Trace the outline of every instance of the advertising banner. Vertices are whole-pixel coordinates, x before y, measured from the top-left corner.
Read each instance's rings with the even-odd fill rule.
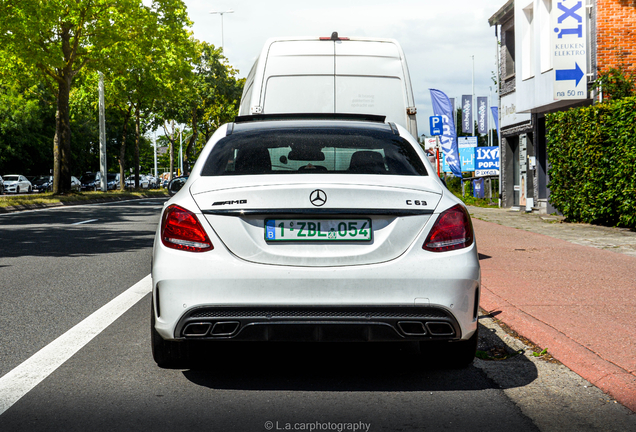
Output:
[[[453,119],[454,113],[448,96],[442,91],[434,89],[430,89],[433,111],[436,116],[442,116],[443,120],[443,131],[440,137],[441,145],[445,160],[447,160],[450,166],[450,171],[457,177],[462,177],[457,142],[457,136]]]
[[[479,147],[475,148],[475,176],[479,177],[486,176],[499,175],[500,163],[499,147],[495,146],[488,147]]]
[[[475,136],[464,136],[462,137],[458,137],[457,139],[459,148],[466,147],[477,147],[478,143],[478,138]]]
[[[488,97],[477,97],[477,113],[478,133],[483,135],[488,133]]]
[[[551,26],[554,30],[551,41],[552,63],[554,71],[554,100],[587,99],[587,81],[584,77],[588,70],[587,65],[587,15],[585,3],[578,0],[563,0],[558,2],[554,2],[551,13]]]
[[[500,133],[499,126],[499,118],[498,107],[491,107],[492,114],[494,121],[498,137]]]
[[[462,95],[462,132],[472,134],[474,131],[473,119],[472,108],[472,95]]]
[[[476,148],[472,147],[465,147],[459,149],[459,156],[461,167],[461,172],[470,172],[475,171],[475,152]],[[451,171],[446,162],[446,158],[444,156],[442,163],[443,163],[442,168],[443,172],[451,172]]]

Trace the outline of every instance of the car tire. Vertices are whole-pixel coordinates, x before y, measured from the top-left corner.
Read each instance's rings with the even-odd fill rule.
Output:
[[[151,303],[151,341],[153,358],[157,365],[162,368],[182,369],[188,367],[191,360],[190,349],[190,343],[186,341],[167,341],[163,339],[155,329],[155,320],[154,299]]]
[[[30,186],[29,185],[27,193],[29,193],[29,195],[32,191],[32,187]]]
[[[478,328],[473,335],[468,340],[451,342],[450,341],[438,342],[420,342],[420,354],[425,364],[443,368],[460,369],[466,368],[472,364],[477,350],[478,338]]]

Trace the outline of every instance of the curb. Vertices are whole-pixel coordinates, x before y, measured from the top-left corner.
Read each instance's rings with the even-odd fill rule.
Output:
[[[163,198],[163,196],[146,195],[138,196],[134,196],[118,197],[104,197],[87,200],[83,200],[51,203],[37,203],[14,206],[0,207],[0,214],[12,213],[30,210],[37,210],[50,208],[72,206],[103,203],[152,198]],[[169,198],[169,196],[165,196],[165,198]]]
[[[636,412],[636,376],[633,371],[628,371],[604,359],[594,352],[576,342],[561,332],[530,315],[491,291],[482,284],[480,306],[490,313],[501,312],[495,316],[516,332],[543,348],[549,348],[549,353],[567,367],[615,399],[630,410]]]

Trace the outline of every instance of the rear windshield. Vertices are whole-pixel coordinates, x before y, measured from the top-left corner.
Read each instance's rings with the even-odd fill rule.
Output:
[[[332,129],[306,130],[291,129],[286,130],[247,132],[231,135],[222,139],[216,144],[208,157],[202,170],[202,176],[300,173],[321,174],[335,173],[342,174],[362,174],[423,176],[428,175],[423,163],[409,142],[398,136],[390,133],[362,130]]]

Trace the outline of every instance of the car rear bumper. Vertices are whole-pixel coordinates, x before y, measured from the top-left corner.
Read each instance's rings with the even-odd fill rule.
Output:
[[[427,307],[357,307],[337,306],[333,307],[207,307],[195,308],[183,316],[177,325],[175,332],[177,338],[204,340],[277,341],[381,341],[420,340],[445,340],[460,339],[461,331],[454,317],[443,309]]]
[[[213,251],[198,254],[167,249],[157,240],[154,248],[161,248],[160,254],[155,251],[152,272],[156,322],[155,328],[164,339],[249,340],[352,340],[384,341],[397,340],[467,340],[476,331],[480,283],[480,269],[475,245],[462,250],[442,253],[432,253],[414,247],[398,258],[384,263],[357,266],[301,267],[258,264],[239,259],[219,244]]]

